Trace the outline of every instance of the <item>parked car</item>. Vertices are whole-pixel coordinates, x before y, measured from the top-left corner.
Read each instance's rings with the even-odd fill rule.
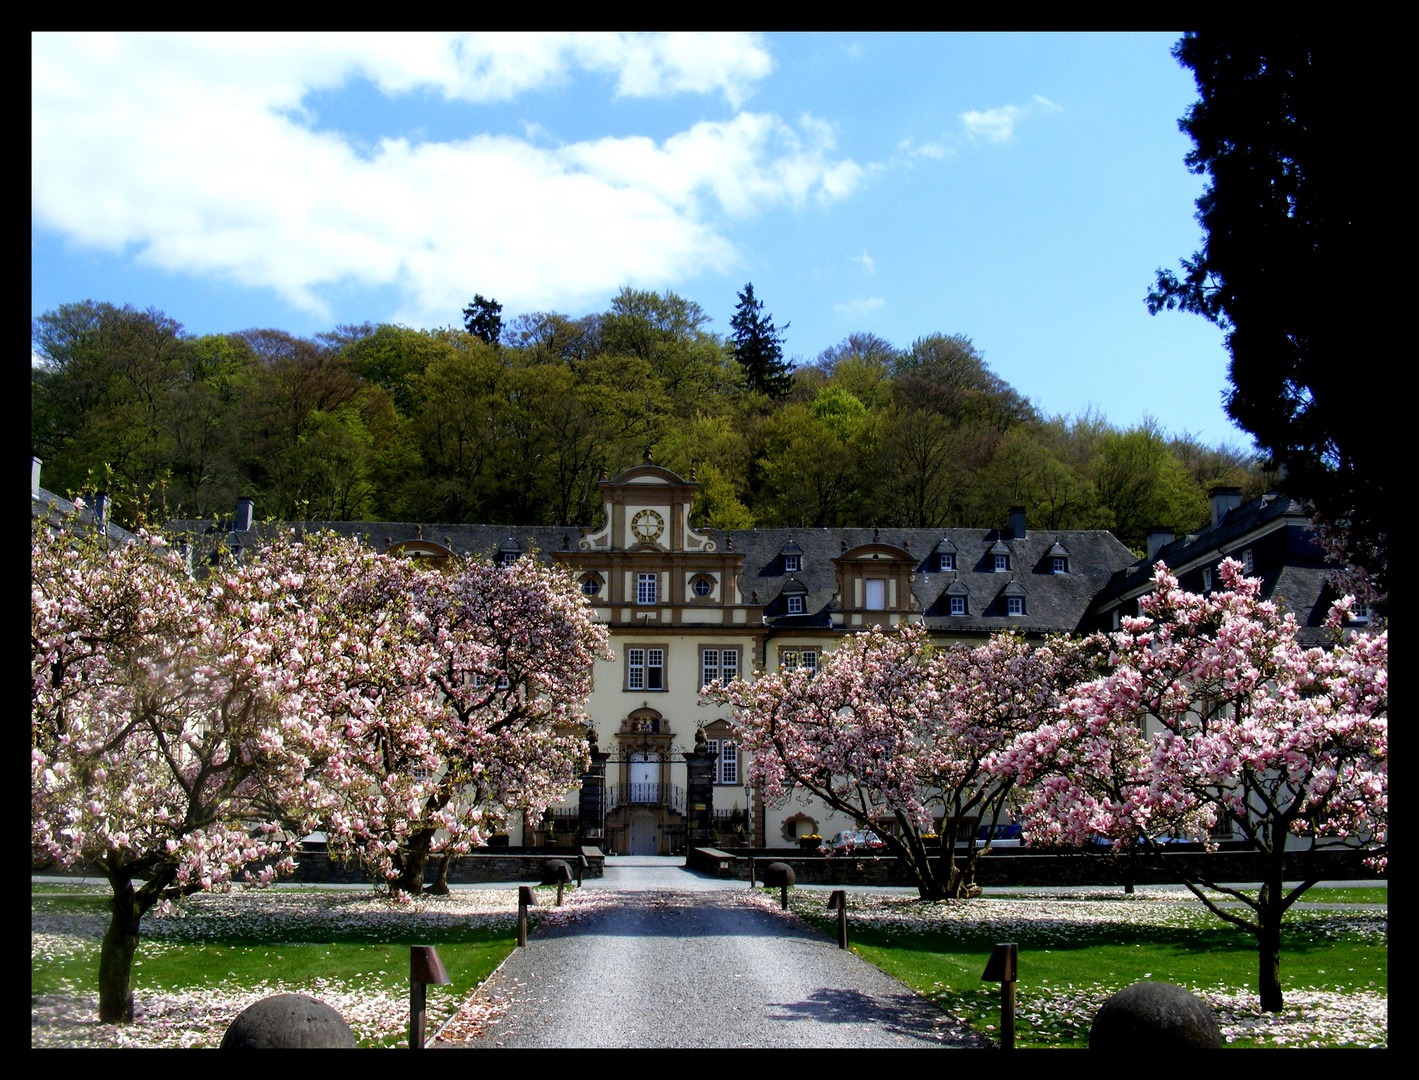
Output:
[[[994,826],[986,825],[981,826],[977,832],[975,839],[978,845],[984,845],[988,840],[992,847],[1019,847],[1024,845],[1021,826],[1017,824],[998,824]]]
[[[831,855],[845,855],[860,850],[875,852],[883,848],[886,844],[871,830],[848,830],[840,832],[834,836],[827,846],[827,852]]]

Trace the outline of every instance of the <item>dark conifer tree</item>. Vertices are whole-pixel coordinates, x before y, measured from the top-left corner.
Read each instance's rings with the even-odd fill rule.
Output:
[[[501,335],[502,321],[500,315],[503,306],[494,300],[476,294],[471,303],[463,311],[467,331],[490,344],[497,344]]]
[[[764,303],[755,298],[753,287],[751,282],[738,295],[739,304],[731,321],[735,358],[746,371],[750,388],[762,391],[772,398],[781,398],[787,394],[792,384],[789,366],[782,358],[783,332],[775,328],[771,315],[763,314]]]

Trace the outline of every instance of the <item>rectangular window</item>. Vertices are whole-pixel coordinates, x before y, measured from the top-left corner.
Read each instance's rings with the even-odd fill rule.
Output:
[[[1059,574],[1067,573],[1067,562],[1065,557],[1052,557],[1052,573]]]
[[[966,598],[963,596],[953,596],[949,598],[949,613],[953,616],[964,616],[966,613]]]
[[[1011,616],[1023,616],[1025,613],[1025,601],[1023,597],[1007,597],[1007,614]]]
[[[885,610],[886,582],[880,579],[867,579],[865,583],[865,609],[870,610]]]
[[[701,652],[702,674],[702,687],[721,679],[727,683],[738,677],[739,649],[702,648]]]
[[[732,785],[738,783],[738,760],[737,745],[730,741],[726,740],[721,743],[718,764],[717,783]]]
[[[1213,577],[1211,568],[1204,568],[1202,572],[1202,586],[1204,592],[1211,592],[1213,585]]]
[[[952,571],[956,570],[955,553],[939,553],[939,569],[942,571]]]
[[[801,595],[791,595],[786,598],[787,602],[787,614],[802,614],[804,610],[804,597]]]
[[[626,689],[631,690],[646,690],[657,691],[665,689],[664,672],[664,649],[660,647],[650,648],[630,648],[626,650],[627,666]]]
[[[1254,566],[1253,549],[1249,548],[1244,550],[1242,559],[1244,572],[1248,575],[1252,575],[1254,571]]]
[[[994,572],[1008,572],[1008,556],[1002,554],[998,554],[993,557],[993,566]]]
[[[816,674],[818,663],[818,649],[788,649],[780,651],[780,669],[785,670],[795,670],[801,668]]]
[[[658,575],[654,573],[637,573],[637,581],[636,604],[641,605],[656,604]]]
[[[797,555],[784,555],[785,572],[798,572],[801,568],[801,556]]]

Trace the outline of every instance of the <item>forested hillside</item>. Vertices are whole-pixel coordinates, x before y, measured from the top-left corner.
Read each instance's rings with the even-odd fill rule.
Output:
[[[928,333],[903,348],[868,334],[854,334],[781,379],[757,369],[773,323],[760,321],[753,362],[737,317],[738,343],[713,332],[701,307],[681,296],[624,289],[605,312],[573,318],[554,313],[523,314],[489,332],[487,300],[473,329],[416,330],[394,325],[343,326],[310,340],[272,329],[195,337],[162,312],[84,301],[45,313],[33,323],[32,442],[53,491],[110,490],[117,522],[229,515],[238,494],[253,495],[261,517],[586,525],[598,523],[597,480],[639,462],[649,447],[655,462],[700,481],[694,523],[704,526],[992,526],[1003,523],[1010,504],[1026,505],[1032,529],[1105,527],[1140,551],[1149,525],[1194,530],[1208,520],[1207,488],[1220,482],[1260,494],[1270,480],[1243,451],[1170,435],[1146,418],[1120,428],[1100,416],[1047,417],[991,371],[969,337]]]

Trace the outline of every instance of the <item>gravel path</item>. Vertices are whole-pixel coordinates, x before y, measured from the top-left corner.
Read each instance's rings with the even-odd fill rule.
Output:
[[[887,1048],[980,1045],[978,1037],[904,986],[797,920],[763,906],[743,890],[707,889],[698,882],[690,890],[619,889],[616,903],[565,926],[532,936],[526,949],[517,950],[481,990],[493,1010],[485,1034],[458,1045],[518,1047],[840,1047]]]

